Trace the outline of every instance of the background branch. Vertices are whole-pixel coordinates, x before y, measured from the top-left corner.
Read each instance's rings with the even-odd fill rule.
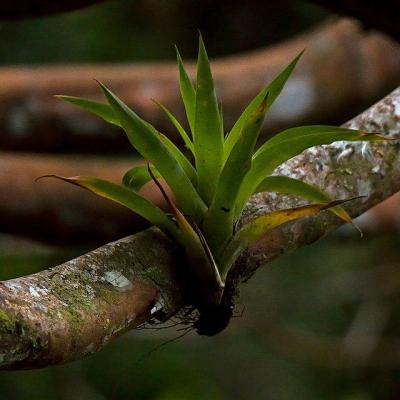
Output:
[[[377,29],[390,35],[397,40],[400,41],[400,27],[393,15],[400,15],[400,3],[396,0],[386,0],[384,7],[379,2],[366,2],[362,0],[337,0],[333,1],[327,0],[313,0],[312,2],[322,6],[332,12],[342,15],[346,15],[360,20],[366,28],[371,29],[369,28]]]
[[[360,31],[356,23],[346,20],[321,26],[310,33],[258,52],[215,60],[217,80],[224,103],[224,112],[229,122],[239,114],[242,105],[295,54],[306,45],[307,54],[279,100],[272,110],[266,128],[269,133],[279,128],[306,122],[325,123],[340,115],[345,118],[351,111],[400,79],[400,47],[379,34],[366,34]],[[172,63],[123,66],[8,68],[0,69],[0,74],[3,84],[0,88],[2,107],[0,111],[0,148],[27,149],[46,151],[110,151],[116,149],[126,151],[131,148],[124,135],[86,113],[54,99],[51,94],[61,92],[94,97],[99,93],[91,78],[96,76],[116,87],[125,99],[160,128],[172,129],[149,98],[153,96],[162,100],[179,114],[182,110],[179,101],[175,67]],[[2,231],[58,243],[75,243],[79,240],[81,244],[103,243],[132,232],[132,226],[143,227],[141,220],[121,207],[99,199],[92,199],[90,195],[57,182],[45,181],[35,184],[34,179],[44,174],[53,173],[70,176],[88,174],[118,182],[133,162],[127,159],[119,160],[85,156],[57,157],[48,155],[4,153],[0,155],[0,223]],[[145,193],[158,202],[162,199],[150,184]],[[149,76],[158,78],[150,83]],[[338,70],[347,72],[338,75]]]
[[[92,252],[54,268],[29,276],[2,282],[0,286],[0,343],[1,365],[5,368],[29,368],[64,362],[79,358],[96,351],[115,337],[156,315],[164,319],[178,312],[183,305],[190,303],[182,274],[185,270],[185,264],[177,248],[158,231],[153,228],[113,243],[106,245]],[[348,210],[354,217],[398,190],[400,185],[399,145],[395,142],[375,144],[338,142],[332,145],[312,148],[280,167],[277,173],[298,177],[306,177],[309,182],[322,186],[336,198],[366,195],[367,197],[348,204]],[[284,253],[313,242],[340,224],[337,218],[327,212],[315,217],[302,220],[273,231],[243,255],[228,278],[228,285],[236,286],[240,282],[249,278],[258,267]],[[380,132],[393,136],[400,133],[400,117],[399,112],[400,88],[346,125],[356,128]],[[253,197],[248,204],[244,220],[269,210],[303,204],[300,200],[292,197],[261,194]]]
[[[120,183],[124,173],[130,168],[140,162],[133,159],[102,158],[98,156],[56,156],[32,154],[0,153],[0,192],[0,223],[2,232],[12,233],[31,237],[49,242],[75,244],[102,243],[106,240],[110,241],[132,232],[133,227],[142,228],[147,225],[141,218],[124,208],[98,197],[93,197],[90,193],[52,179],[35,182],[36,178],[51,173],[67,176],[85,175],[92,176],[98,176],[116,183]],[[143,195],[160,205],[161,201],[158,191],[154,190],[153,186],[149,185],[143,189]]]
[[[286,126],[310,122],[342,121],[363,108],[397,86],[400,81],[400,46],[382,34],[362,32],[356,22],[347,20],[323,24],[306,33],[276,45],[256,51],[213,60],[213,69],[220,97],[224,106],[227,128],[237,118],[245,104],[293,58],[303,47],[307,50],[279,100],[271,111],[265,129],[270,133]],[[2,105],[0,113],[0,145],[2,149],[61,152],[101,152],[126,151],[129,147],[123,135],[101,121],[69,105],[55,99],[51,96],[59,93],[97,98],[100,94],[93,77],[108,85],[143,117],[170,134],[173,130],[164,115],[151,99],[155,98],[166,105],[183,120],[183,109],[180,102],[176,67],[174,62],[125,65],[83,65],[0,68],[0,101]],[[188,63],[189,71],[193,76],[194,64]]]

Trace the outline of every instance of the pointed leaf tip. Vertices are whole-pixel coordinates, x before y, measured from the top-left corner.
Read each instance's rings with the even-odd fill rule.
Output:
[[[201,53],[206,57],[204,58],[208,59],[208,56],[206,48],[203,37],[200,31],[199,32],[199,54]]]
[[[211,203],[218,182],[218,178],[222,168],[223,160],[223,147],[224,139],[222,123],[211,69],[203,41],[199,37],[199,46],[197,63],[196,96],[195,104],[194,133],[193,137],[196,167],[198,172],[198,191],[207,204]]]
[[[175,50],[178,63],[183,63],[182,57],[181,57],[178,46],[176,45],[174,45]]]
[[[130,209],[161,229],[164,233],[171,234],[174,238],[179,238],[179,232],[174,224],[162,210],[149,201],[128,188],[97,178],[85,176],[67,177],[56,175],[50,175],[47,177],[52,177],[83,188],[99,196],[115,202]]]
[[[120,127],[121,125],[118,119],[112,109],[108,104],[84,98],[71,96],[61,95],[56,95],[57,98],[67,102],[84,110],[96,115],[101,118],[105,121],[116,126]]]
[[[203,41],[203,36],[201,32],[200,28],[197,29],[199,40]]]
[[[180,54],[177,46],[175,47],[176,51],[177,61],[179,72],[179,84],[180,88],[181,98],[183,102],[187,118],[191,132],[194,133],[196,93],[192,82],[184,66],[182,58]]]
[[[194,147],[192,142],[185,130],[175,116],[162,104],[153,98],[152,100],[166,115],[173,125],[174,125],[184,142],[186,147],[192,152],[192,155],[194,152]]]
[[[269,100],[268,108],[270,108],[278,97],[298,62],[304,51],[303,50],[287,65],[285,69],[278,74],[269,84],[262,89],[248,105],[237,120],[226,138],[224,146],[224,159],[226,160],[239,137],[243,128],[253,113],[264,99],[267,92],[269,93]]]

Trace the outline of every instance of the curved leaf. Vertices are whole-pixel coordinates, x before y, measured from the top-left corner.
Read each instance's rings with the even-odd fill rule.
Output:
[[[369,141],[384,140],[382,136],[366,133],[366,132],[331,126],[302,126],[304,127],[291,128],[286,130],[269,140],[257,151],[253,157],[251,170],[247,174],[242,183],[239,193],[237,205],[235,209],[235,213],[236,219],[240,215],[246,202],[266,176],[270,175],[276,167],[310,147],[318,145],[329,144],[338,141]]]
[[[243,250],[254,243],[269,231],[283,224],[303,217],[315,215],[322,211],[339,205],[350,200],[339,200],[321,204],[315,204],[289,209],[275,211],[261,216],[253,220],[240,229],[235,235],[224,251],[222,259],[224,264],[220,267],[221,278],[225,278],[230,268]]]
[[[132,168],[125,173],[122,180],[123,185],[128,188],[138,193],[144,185],[152,180],[152,176],[150,174],[146,165],[141,165]],[[152,173],[157,177],[161,177],[160,173],[153,167],[149,167],[152,168]]]
[[[184,142],[186,147],[194,154],[194,149],[193,144],[191,140],[185,130],[179,122],[175,117],[165,106],[158,102],[158,101],[154,100],[154,101],[164,112],[175,127],[179,133]]]
[[[299,60],[304,52],[304,50],[299,53],[279,75],[269,84],[263,88],[244,110],[232,128],[225,141],[224,148],[224,159],[227,159],[235,144],[239,137],[241,132],[247,121],[259,106],[268,93],[269,95],[269,108],[271,106],[279,95]]]
[[[342,135],[336,140],[353,141],[359,140],[362,141],[384,140],[383,136],[376,135],[363,131],[346,128],[338,126],[322,125],[305,125],[291,128],[284,130],[268,139],[255,153],[253,157],[255,157],[272,147],[294,140],[299,141],[306,141],[311,144],[313,140],[317,140],[317,144],[318,146],[318,141],[323,140],[325,135]]]
[[[194,187],[197,185],[197,175],[196,171],[194,167],[187,158],[181,151],[168,137],[161,133],[157,131],[159,135],[160,139],[167,148],[178,162],[192,183]]]
[[[56,95],[55,97],[59,98],[81,108],[96,115],[100,117],[104,120],[109,123],[120,127],[121,125],[118,119],[115,115],[112,109],[108,104],[95,101],[88,99],[78,97],[61,95]]]
[[[321,203],[327,203],[333,200],[331,198],[328,194],[316,187],[300,180],[284,176],[269,176],[262,181],[254,193],[265,192],[275,192],[279,193],[297,195],[314,202]],[[340,206],[330,208],[330,211],[346,222],[348,222],[355,226],[349,214]]]
[[[176,239],[179,239],[180,234],[178,228],[162,210],[146,199],[127,188],[98,178],[82,176],[72,177],[64,177],[56,175],[49,175],[42,177],[53,177],[75,185],[86,189],[100,196],[118,203],[128,208],[146,219],[152,224],[158,227],[164,232],[171,235]]]
[[[131,143],[144,158],[153,164],[166,181],[174,193],[178,203],[183,210],[185,214],[192,215],[196,221],[201,221],[206,210],[206,206],[198,194],[187,174],[168,147],[168,140],[164,137],[150,124],[144,121],[107,88],[100,83],[104,93],[115,113],[118,117]]]
[[[206,241],[201,232],[197,227],[196,224],[192,225],[188,220],[175,205],[166,192],[161,184],[153,172],[149,167],[148,172],[152,179],[159,189],[175,218],[177,224],[182,234],[180,237],[180,243],[184,248],[197,282],[201,283],[200,286],[202,293],[203,301],[208,302],[209,294],[211,288],[211,294],[215,286],[223,287],[223,283],[220,276],[218,268],[209,249]]]
[[[109,104],[94,101],[87,99],[69,96],[57,95],[57,97],[73,104],[100,117],[107,122],[119,127],[123,128],[119,120],[116,116],[112,108]],[[190,179],[193,185],[197,184],[196,172],[193,166],[190,162],[174,143],[164,135],[159,133],[161,139],[180,164]]]

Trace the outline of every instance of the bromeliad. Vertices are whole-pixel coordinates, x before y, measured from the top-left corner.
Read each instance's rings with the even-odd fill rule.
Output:
[[[372,141],[384,139],[378,135],[340,127],[322,125],[297,127],[284,130],[266,141],[255,151],[256,145],[266,115],[280,93],[302,54],[297,55],[293,60],[271,83],[261,90],[245,109],[228,133],[224,133],[222,110],[217,100],[209,61],[203,41],[200,36],[197,66],[197,75],[195,84],[190,80],[177,49],[177,60],[180,78],[180,89],[189,129],[184,128],[166,107],[158,103],[177,130],[187,148],[188,157],[173,143],[153,126],[142,119],[105,86],[99,83],[107,101],[103,103],[81,98],[66,96],[59,97],[100,117],[125,131],[131,144],[148,162],[149,166],[137,166],[126,172],[121,185],[91,177],[57,177],[121,204],[143,217],[156,226],[185,250],[193,286],[196,290],[195,305],[200,315],[195,325],[199,334],[214,335],[226,327],[232,313],[232,301],[224,286],[228,274],[241,252],[272,229],[289,221],[312,215],[328,209],[346,222],[351,222],[351,218],[340,205],[344,200],[334,200],[317,188],[302,181],[286,177],[270,175],[279,165],[310,147],[340,141]],[[274,211],[254,219],[236,231],[235,227],[249,197],[262,190],[299,195],[310,201],[310,205],[289,209]],[[150,181],[154,181],[162,192],[171,212],[165,212],[139,194],[140,188]],[[174,194],[174,200],[170,199],[159,181],[161,177]]]

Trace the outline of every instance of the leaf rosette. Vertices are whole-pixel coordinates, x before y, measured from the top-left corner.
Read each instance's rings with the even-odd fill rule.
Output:
[[[314,215],[327,209],[346,222],[352,222],[351,218],[341,205],[347,199],[333,199],[319,188],[293,178],[273,175],[274,170],[281,164],[311,147],[318,145],[325,145],[338,141],[381,141],[383,137],[362,131],[327,125],[302,126],[284,130],[264,142],[256,149],[266,115],[281,92],[303,53],[298,54],[276,78],[259,92],[244,110],[228,133],[224,133],[222,109],[218,101],[206,49],[200,35],[196,79],[193,83],[185,68],[178,50],[176,49],[181,96],[186,113],[188,129],[163,105],[156,102],[176,129],[188,151],[184,152],[153,126],[144,120],[132,110],[107,87],[99,83],[106,100],[104,103],[82,98],[67,96],[58,97],[98,116],[106,121],[123,129],[132,145],[150,165],[138,166],[126,172],[120,185],[92,177],[57,177],[118,203],[139,214],[161,230],[185,250],[191,275],[197,287],[196,305],[202,315],[200,320],[204,321],[205,310],[211,310],[217,316],[224,292],[224,283],[228,274],[241,252],[275,228],[290,221]],[[274,211],[254,219],[236,231],[235,228],[247,201],[253,194],[265,191],[298,195],[309,201],[309,205],[297,208]],[[170,209],[168,214],[140,195],[140,189],[149,181],[154,181],[160,189]],[[204,334],[214,334],[221,329],[208,329],[204,322],[197,330]],[[175,199],[169,198],[162,184],[167,184]]]

